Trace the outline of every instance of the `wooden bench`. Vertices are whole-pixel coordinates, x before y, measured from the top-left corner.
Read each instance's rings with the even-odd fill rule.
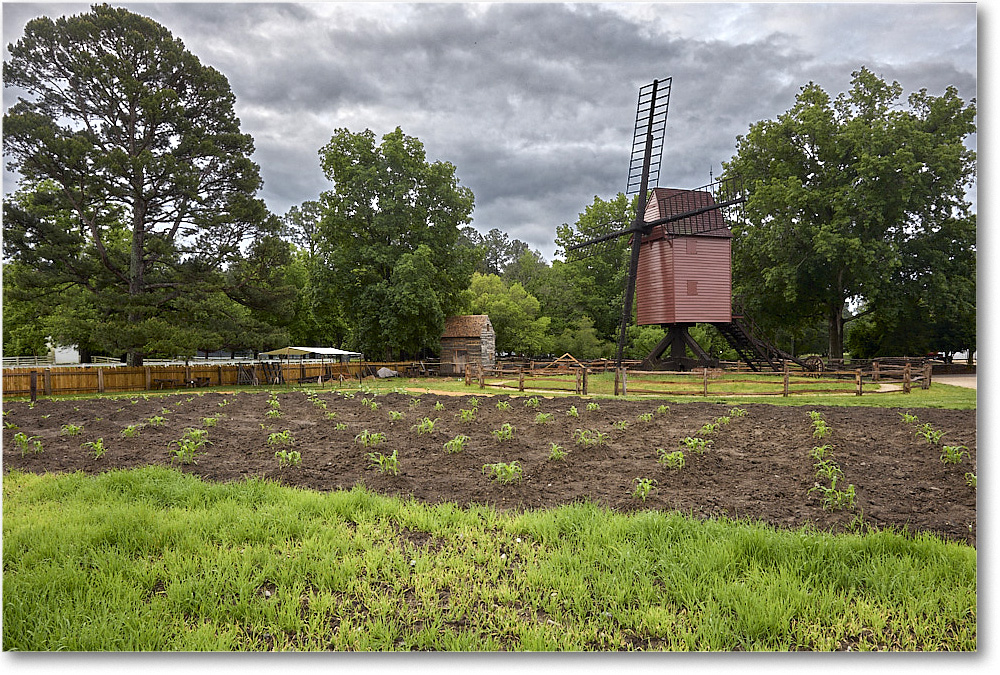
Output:
[[[153,379],[152,382],[156,387],[158,389],[163,389],[167,387],[173,388],[178,387],[184,382],[182,380],[169,379]]]

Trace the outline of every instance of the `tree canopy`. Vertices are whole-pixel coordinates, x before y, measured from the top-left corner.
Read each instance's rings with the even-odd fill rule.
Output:
[[[804,327],[821,318],[828,325],[829,357],[843,358],[844,324],[858,317],[878,313],[885,328],[891,316],[901,317],[904,301],[910,293],[925,293],[926,307],[936,306],[938,319],[950,314],[950,321],[961,323],[969,319],[968,303],[974,304],[974,257],[962,253],[975,251],[975,230],[965,192],[974,177],[976,155],[963,144],[975,130],[975,101],[965,104],[951,86],[938,98],[922,90],[909,97],[907,109],[898,102],[903,89],[863,69],[854,73],[851,90],[833,100],[815,83],[803,87],[793,107],[775,120],[759,121],[737,140],[737,153],[726,166],[726,172],[741,174],[748,188],[747,223],[734,225],[733,255],[734,293],[743,294],[751,313],[763,323]],[[951,270],[949,290],[965,295],[942,305],[944,297],[929,279],[942,266]],[[931,316],[922,309],[907,320],[928,321]]]
[[[476,258],[474,248],[459,246],[462,227],[470,222],[474,201],[472,192],[459,184],[453,164],[440,161],[428,162],[422,142],[397,128],[376,144],[375,134],[370,129],[357,134],[340,128],[320,151],[322,169],[334,186],[320,197],[322,216],[319,226],[319,253],[328,284],[323,292],[336,295],[348,320],[349,344],[373,359],[415,355],[420,348],[436,348],[447,316],[458,308],[461,294],[468,286]]]
[[[4,202],[5,254],[37,271],[30,283],[39,288],[79,287],[91,293],[96,316],[91,337],[106,349],[126,353],[130,363],[139,364],[147,353],[192,354],[192,343],[221,342],[221,337],[199,316],[201,303],[219,304],[218,294],[235,289],[247,297],[250,279],[227,271],[243,259],[241,245],[275,232],[278,224],[255,195],[261,184],[258,167],[251,159],[253,140],[240,131],[229,83],[221,73],[200,63],[166,28],[143,16],[106,5],[95,5],[89,13],[52,20],[44,16],[30,21],[3,68],[5,84],[27,92],[4,116],[3,149],[22,178],[21,194]]]

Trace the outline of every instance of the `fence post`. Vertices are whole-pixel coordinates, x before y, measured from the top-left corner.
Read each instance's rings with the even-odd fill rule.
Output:
[[[151,374],[151,368],[148,366],[144,366],[145,390],[150,390],[152,381]]]
[[[783,373],[783,396],[788,398],[789,394],[789,373],[787,365],[787,361]]]
[[[588,395],[588,368],[584,367],[582,375],[582,395]]]
[[[33,370],[30,372],[29,379],[30,399],[32,403],[35,403],[37,399],[37,372]]]
[[[703,371],[703,396],[708,396],[708,368],[704,366]]]
[[[615,375],[614,380],[614,392],[615,396],[619,396],[620,376],[620,369],[616,367],[615,372],[614,370]]]
[[[98,393],[104,393],[104,369],[99,367],[95,370],[97,370],[97,387]]]
[[[578,369],[576,374],[575,387],[575,391],[576,395],[580,395],[582,390],[582,374],[580,369]]]
[[[911,376],[910,365],[908,362],[904,364],[903,375],[903,393],[909,394],[911,390]]]
[[[221,386],[223,383],[223,367],[220,363],[218,366],[218,384]]]
[[[524,391],[524,370],[523,366],[519,368],[519,391],[522,392]]]
[[[622,387],[621,385],[622,392],[622,396],[627,396],[627,368],[624,367],[621,369],[622,373]]]
[[[876,360],[872,360],[872,373],[873,381],[877,383],[880,379],[879,362]]]
[[[924,377],[922,385],[922,389],[929,389],[931,384],[932,374],[932,364],[926,363],[924,366]]]
[[[485,372],[483,368],[481,362],[478,367],[478,377],[480,389],[485,389]]]
[[[46,367],[43,372],[43,388],[44,394],[48,396],[52,394],[52,390],[51,369]]]
[[[857,386],[856,393],[857,396],[862,396],[863,390],[863,383],[862,370],[858,368],[855,372],[856,386]]]

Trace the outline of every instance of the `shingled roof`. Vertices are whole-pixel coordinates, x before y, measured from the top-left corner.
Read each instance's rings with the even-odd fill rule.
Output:
[[[716,203],[712,193],[705,191],[656,187],[653,192],[646,209],[645,218],[647,222],[699,209]],[[731,238],[732,234],[725,222],[721,209],[714,209],[686,218],[656,227],[647,240],[662,237],[664,227],[668,234],[675,236],[692,235]]]
[[[445,327],[442,338],[480,337],[487,327],[492,328],[488,315],[461,315],[446,318]]]

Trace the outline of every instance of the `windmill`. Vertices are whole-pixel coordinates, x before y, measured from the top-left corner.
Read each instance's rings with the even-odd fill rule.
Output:
[[[691,336],[688,329],[697,323],[712,323],[754,371],[767,366],[778,371],[785,359],[815,370],[816,362],[805,363],[778,349],[762,338],[751,320],[731,298],[731,233],[726,223],[741,220],[747,192],[738,176],[726,176],[697,189],[649,188],[658,183],[672,80],[668,78],[640,87],[626,194],[637,195],[636,215],[629,226],[566,248],[567,260],[583,259],[597,252],[601,244],[629,237],[630,248],[616,356],[616,366],[621,367],[629,324],[637,291],[637,324],[665,327],[667,334],[643,361],[643,368],[679,370],[719,365],[716,361]],[[695,358],[685,356],[689,347]]]

